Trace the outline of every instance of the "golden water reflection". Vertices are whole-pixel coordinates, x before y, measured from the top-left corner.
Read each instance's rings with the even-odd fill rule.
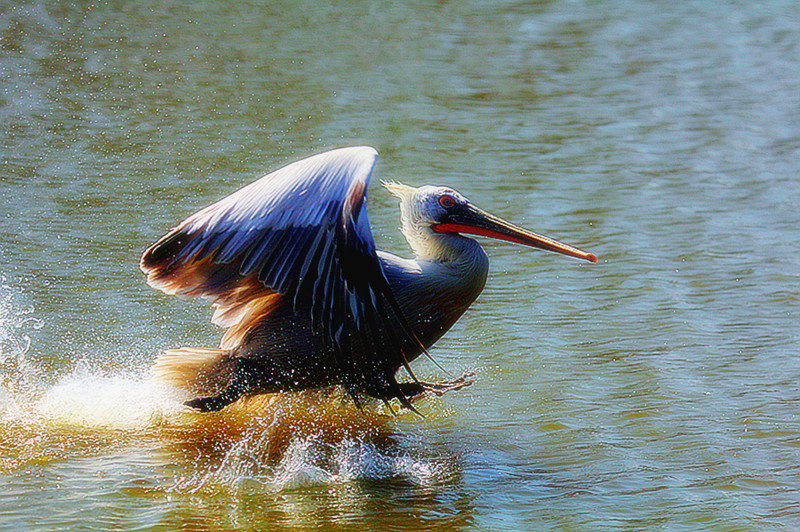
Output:
[[[240,401],[216,414],[198,414],[176,406],[150,414],[150,424],[138,428],[86,426],[87,418],[76,411],[45,419],[33,404],[27,413],[18,412],[17,420],[6,422],[0,440],[0,472],[25,480],[29,490],[32,478],[40,479],[43,489],[63,489],[57,479],[43,479],[41,469],[68,469],[71,480],[104,484],[104,489],[79,503],[85,508],[81,518],[127,527],[133,521],[150,521],[155,530],[237,530],[243,528],[278,530],[324,530],[392,528],[397,530],[456,529],[471,522],[473,508],[461,485],[461,466],[459,454],[441,445],[428,445],[397,424],[406,416],[394,417],[377,407],[360,410],[340,392],[328,390],[281,396],[260,396]],[[124,499],[127,509],[116,516],[103,510]],[[75,505],[75,500],[49,501],[52,505]],[[439,416],[435,405],[428,411]]]

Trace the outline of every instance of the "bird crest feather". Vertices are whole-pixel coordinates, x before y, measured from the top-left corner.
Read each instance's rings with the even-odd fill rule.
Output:
[[[390,193],[399,198],[403,201],[407,201],[411,199],[415,193],[416,189],[407,185],[394,181],[386,181],[382,180],[381,183]]]

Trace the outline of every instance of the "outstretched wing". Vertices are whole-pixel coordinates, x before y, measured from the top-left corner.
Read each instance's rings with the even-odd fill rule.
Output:
[[[334,150],[295,162],[262,178],[186,219],[144,253],[140,265],[150,285],[170,294],[208,297],[216,303],[215,323],[230,327],[225,341],[234,345],[260,317],[280,303],[291,303],[296,313],[308,313],[316,330],[321,333],[333,350],[348,391],[364,391],[380,396],[400,395],[387,354],[399,351],[402,334],[417,339],[402,314],[378,260],[365,206],[368,182],[378,153],[371,147],[356,147]]]

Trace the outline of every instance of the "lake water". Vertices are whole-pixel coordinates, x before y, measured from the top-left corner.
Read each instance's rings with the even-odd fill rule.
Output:
[[[800,530],[800,11],[795,2],[343,2],[322,6],[315,2],[1,2],[0,6],[0,530],[725,530]],[[203,416],[186,412],[173,392],[151,381],[148,367],[162,349],[183,345],[216,346],[220,336],[206,304],[166,296],[147,287],[137,265],[142,251],[182,218],[285,163],[332,147],[369,144],[381,153],[370,192],[370,215],[379,247],[407,256],[395,201],[376,178],[453,186],[489,212],[598,254],[596,265],[503,243],[485,242],[492,264],[487,288],[470,311],[431,351],[452,374],[475,370],[476,384],[419,405],[426,417],[367,415],[317,396],[291,399],[297,403]],[[442,371],[422,359],[414,365],[421,377],[446,378]]]

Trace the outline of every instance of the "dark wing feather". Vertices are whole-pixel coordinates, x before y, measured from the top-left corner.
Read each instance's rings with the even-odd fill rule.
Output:
[[[379,262],[365,208],[368,183],[377,155],[373,148],[357,147],[331,151],[296,162],[266,176],[188,218],[144,253],[141,264],[150,285],[171,294],[209,297],[218,306],[214,322],[228,326],[237,326],[235,338],[243,337],[244,322],[239,324],[248,309],[270,309],[276,292],[290,301],[296,313],[307,313],[316,329],[322,333],[337,360],[345,386],[352,392],[363,391],[379,396],[398,395],[404,399],[397,386],[388,354],[400,350],[401,341],[395,328],[399,323],[404,334],[416,338],[400,310]],[[265,304],[251,304],[261,297]]]

